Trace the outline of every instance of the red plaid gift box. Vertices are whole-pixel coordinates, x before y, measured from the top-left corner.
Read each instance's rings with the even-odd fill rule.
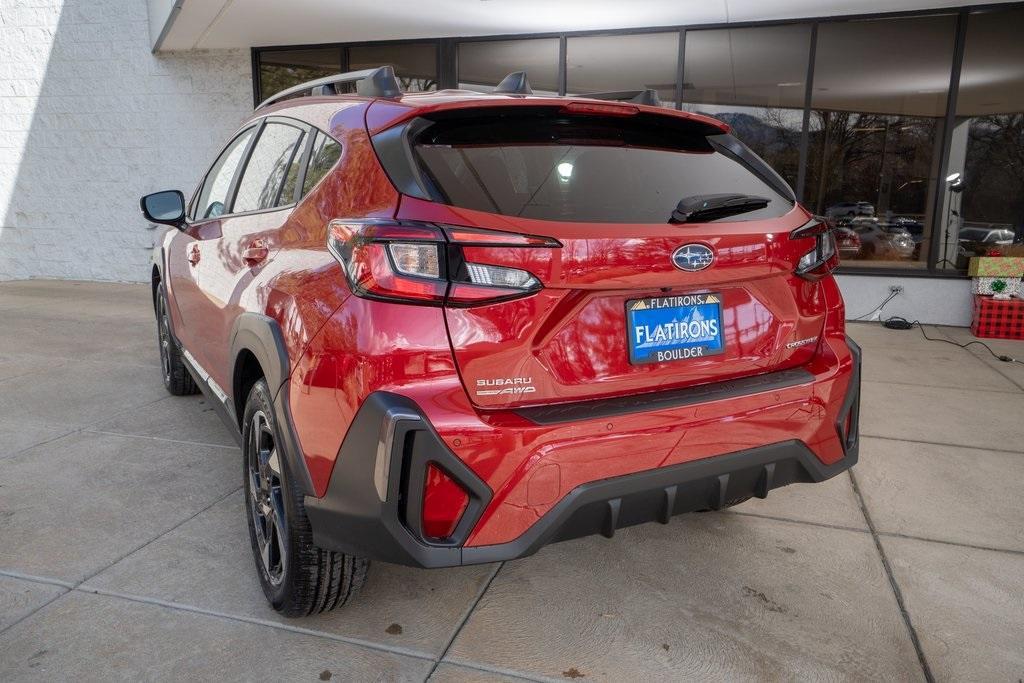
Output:
[[[989,296],[975,295],[973,322],[971,326],[971,333],[977,337],[1011,339],[1024,339],[1024,300],[1015,298],[1008,300],[997,300]]]

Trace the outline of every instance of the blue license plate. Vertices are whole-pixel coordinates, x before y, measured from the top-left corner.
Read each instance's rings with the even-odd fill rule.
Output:
[[[677,296],[653,297],[631,300],[626,302],[629,357],[631,364],[658,363],[699,358],[724,353],[721,318],[721,295],[717,293],[701,293]]]

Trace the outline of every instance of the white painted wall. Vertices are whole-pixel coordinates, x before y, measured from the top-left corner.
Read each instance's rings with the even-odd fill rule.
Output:
[[[911,321],[918,320],[922,323],[957,326],[970,326],[973,304],[970,279],[958,279],[917,277],[887,277],[864,275],[839,275],[837,279],[846,304],[847,319],[852,319],[864,316],[890,296],[890,286],[896,285],[904,287],[904,292],[885,305],[881,312],[881,319],[899,315]]]
[[[138,200],[143,193],[177,187],[188,193],[236,125],[252,108],[251,66],[248,50],[203,51],[152,55],[147,4],[140,0],[0,0],[0,279],[43,278],[137,281],[146,280],[153,234],[139,213]]]

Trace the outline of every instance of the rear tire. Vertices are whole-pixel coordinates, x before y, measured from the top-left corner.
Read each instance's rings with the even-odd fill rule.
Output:
[[[261,585],[268,601],[274,609],[288,617],[300,617],[329,611],[347,603],[365,582],[369,563],[366,559],[322,549],[314,545],[311,526],[305,511],[302,493],[288,471],[287,462],[276,446],[280,442],[269,389],[263,378],[255,383],[247,399],[243,422],[243,459],[246,514],[253,555]]]
[[[164,386],[170,394],[177,396],[190,395],[198,392],[198,388],[193,378],[186,367],[182,358],[181,350],[171,331],[166,293],[161,282],[157,289],[157,318],[158,340],[161,363],[161,370]]]

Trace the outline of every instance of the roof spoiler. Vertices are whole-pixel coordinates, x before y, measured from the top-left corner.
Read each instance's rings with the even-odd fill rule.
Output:
[[[402,94],[392,66],[382,66],[376,68],[337,74],[302,83],[279,92],[266,99],[256,107],[257,110],[295,95],[306,93],[313,95],[330,95],[339,94],[338,85],[355,83],[357,94],[369,97],[391,98],[398,97]]]

